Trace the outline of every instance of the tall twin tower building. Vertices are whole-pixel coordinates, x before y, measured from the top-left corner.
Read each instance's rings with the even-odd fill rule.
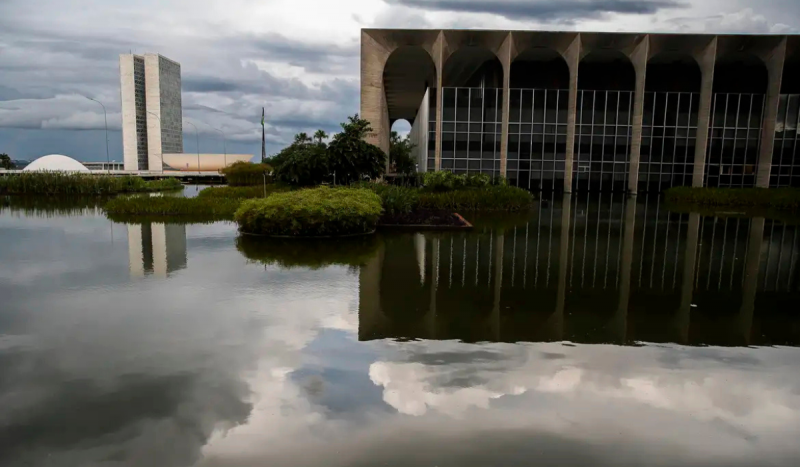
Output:
[[[181,82],[181,73],[180,64],[158,54],[121,54],[120,61],[122,128],[124,163],[124,170],[161,170],[163,166],[163,154],[183,153]]]

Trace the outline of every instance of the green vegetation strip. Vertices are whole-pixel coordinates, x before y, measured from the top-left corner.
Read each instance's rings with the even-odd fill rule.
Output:
[[[177,179],[171,178],[162,180],[146,181],[140,177],[124,176],[120,177],[97,175],[61,173],[57,172],[41,172],[39,173],[26,173],[0,177],[0,194],[72,195],[87,196],[96,196],[126,193],[157,192],[181,189],[182,185]]]
[[[265,186],[237,186],[211,187],[203,189],[198,195],[199,198],[214,199],[237,199],[241,200],[246,199],[263,198],[273,193],[288,191],[288,187],[277,184],[268,184]]]
[[[532,194],[523,189],[504,185],[489,185],[481,187],[467,187],[445,191],[433,191],[418,188],[386,185],[377,183],[364,183],[359,186],[370,189],[380,196],[386,215],[405,214],[420,210],[463,212],[470,211],[501,211],[512,212],[528,210],[532,207],[534,199]]]
[[[193,198],[150,196],[123,196],[112,199],[105,204],[104,209],[110,218],[121,221],[134,220],[139,220],[143,217],[154,218],[170,216],[204,221],[223,220],[231,220],[241,201],[235,199]]]
[[[339,236],[367,233],[375,229],[378,220],[382,212],[381,200],[379,196],[367,189],[353,188],[336,188],[321,187],[282,193],[275,193],[265,199],[244,200],[234,216],[242,232],[260,235],[306,237]]]
[[[219,171],[225,176],[227,184],[232,187],[262,185],[271,182],[272,179],[271,174],[273,170],[270,164],[245,162],[237,162]]]
[[[787,211],[797,211],[800,207],[800,189],[794,188],[706,188],[676,187],[668,189],[665,193],[665,198],[668,203],[680,206],[692,206],[773,209]]]

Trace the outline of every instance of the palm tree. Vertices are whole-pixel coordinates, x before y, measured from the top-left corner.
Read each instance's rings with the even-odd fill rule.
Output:
[[[303,132],[296,134],[294,142],[297,143],[302,144],[313,141],[311,137],[309,137],[307,133]]]
[[[320,129],[315,132],[313,137],[318,143],[322,143],[323,141],[324,140],[328,138],[328,134],[324,131]]]

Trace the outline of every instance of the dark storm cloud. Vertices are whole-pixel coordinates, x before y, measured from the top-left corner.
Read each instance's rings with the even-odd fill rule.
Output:
[[[558,1],[504,0],[494,1],[472,0],[387,0],[391,3],[421,9],[458,12],[495,14],[513,20],[528,20],[551,21],[572,23],[578,20],[596,18],[608,13],[639,14],[651,14],[663,9],[672,9],[686,7],[686,2],[674,0],[564,0]]]

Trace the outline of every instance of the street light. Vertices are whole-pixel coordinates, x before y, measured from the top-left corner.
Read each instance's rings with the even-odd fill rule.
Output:
[[[161,121],[159,115],[151,111],[145,111],[149,114],[157,118],[159,122],[159,126],[161,126]],[[164,165],[163,158],[163,152],[159,151],[160,158],[161,162],[161,172],[163,175],[163,169]],[[149,168],[149,160],[148,162],[148,170]]]
[[[197,158],[198,165],[197,170],[199,176],[200,168],[200,161],[199,144],[199,140],[198,131],[196,125],[187,120],[186,119],[186,123],[187,123],[194,127],[196,135]]]
[[[103,109],[104,113],[105,129],[106,149],[107,159],[107,169],[110,174],[110,163],[109,150],[108,135],[107,118],[107,114],[105,106],[101,102],[97,100],[87,96],[82,96],[101,105]]]
[[[212,126],[210,124],[203,122],[206,125],[215,131],[219,132],[222,136],[223,137],[224,159],[224,164],[223,168],[228,165],[227,164],[227,160],[226,139],[226,135],[222,130]]]

